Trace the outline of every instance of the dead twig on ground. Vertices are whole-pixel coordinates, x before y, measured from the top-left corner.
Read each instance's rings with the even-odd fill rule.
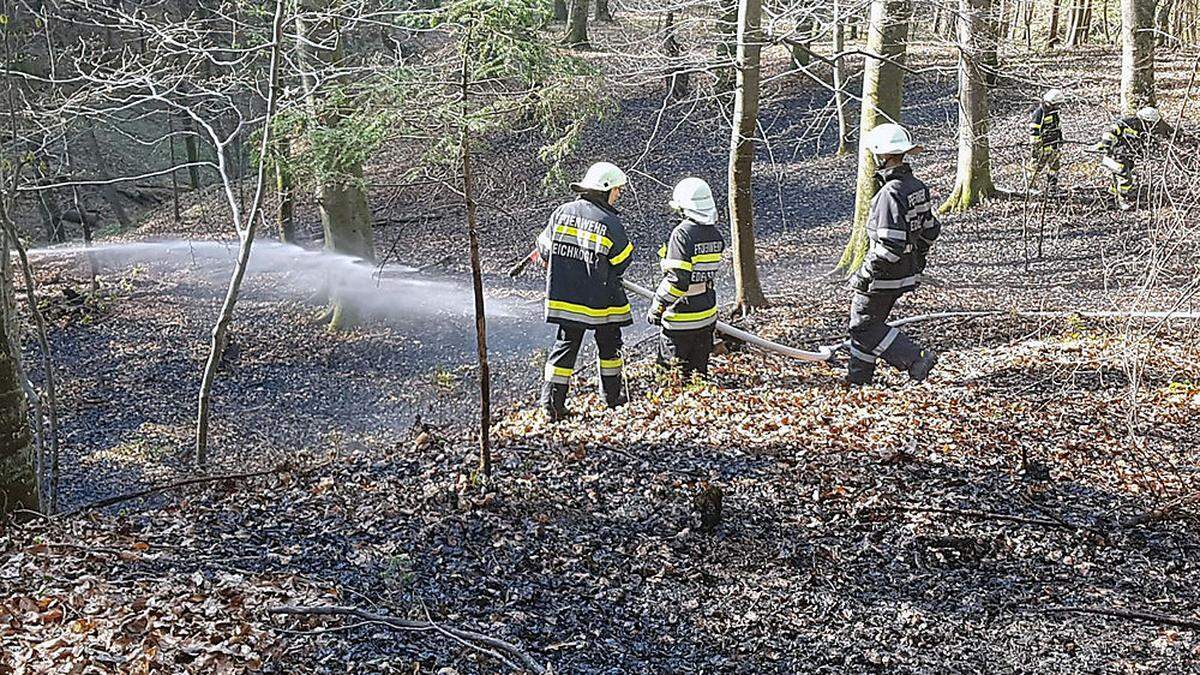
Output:
[[[267,614],[302,616],[344,616],[383,625],[393,629],[417,632],[435,632],[445,635],[470,648],[490,655],[512,668],[541,675],[550,672],[518,647],[510,642],[471,630],[443,626],[430,621],[416,621],[370,612],[352,606],[323,606],[315,607],[293,606],[275,606],[267,609]]]
[[[1096,606],[1080,606],[1076,607],[1060,606],[1054,606],[1036,610],[1042,613],[1067,613],[1088,614],[1124,618],[1180,627],[1200,630],[1200,619],[1192,619],[1153,612]]]
[[[1122,526],[1129,528],[1161,521],[1171,517],[1180,510],[1200,502],[1200,491],[1173,500],[1158,508],[1152,509],[1130,517],[1122,522]]]
[[[881,507],[894,511],[912,513],[927,513],[951,515],[957,515],[976,519],[997,520],[1076,531],[1083,531],[1097,532],[1092,527],[1077,525],[1058,519],[1038,518],[973,509],[964,509],[933,507],[925,507],[908,504],[897,504],[886,507]]]

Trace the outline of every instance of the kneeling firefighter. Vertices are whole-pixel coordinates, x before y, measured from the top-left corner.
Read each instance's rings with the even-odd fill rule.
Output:
[[[871,246],[862,265],[850,282],[853,293],[849,329],[851,339],[847,381],[855,386],[872,383],[878,358],[907,373],[915,381],[923,381],[938,360],[935,353],[916,344],[906,335],[886,322],[899,296],[917,288],[930,248],[939,235],[941,226],[934,216],[929,188],[914,176],[904,156],[921,149],[912,142],[909,132],[899,125],[887,123],[874,127],[863,140],[875,158],[879,167],[876,177],[881,186],[872,201],[866,225]]]
[[[1124,211],[1133,208],[1134,175],[1135,163],[1147,150],[1153,137],[1165,138],[1172,135],[1174,131],[1170,126],[1163,122],[1161,113],[1155,107],[1143,107],[1134,114],[1118,118],[1109,129],[1105,131],[1100,142],[1093,148],[1103,154],[1101,166],[1111,174],[1110,192],[1118,209]]]
[[[598,350],[600,384],[608,407],[614,408],[624,404],[622,370],[623,365],[621,328],[632,323],[630,305],[620,279],[631,262],[633,247],[626,234],[615,205],[628,178],[613,164],[601,162],[591,166],[582,180],[570,186],[580,197],[557,208],[537,240],[538,256],[547,267],[545,321],[557,325],[556,341],[548,356],[540,403],[552,420],[560,420],[567,415],[565,403],[576,362],[586,331],[592,329]]]
[[[717,211],[710,186],[700,178],[685,178],[674,189],[671,207],[682,216],[682,221],[674,228],[668,242],[659,250],[660,264],[664,277],[658,287],[646,319],[652,324],[661,325],[658,361],[660,365],[679,364],[686,376],[695,373],[707,375],[709,358],[712,352],[714,327],[717,320],[717,304],[714,283],[725,245],[723,237],[716,226]]]

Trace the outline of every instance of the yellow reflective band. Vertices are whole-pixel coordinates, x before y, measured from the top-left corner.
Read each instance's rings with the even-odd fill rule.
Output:
[[[663,243],[660,247],[658,251],[658,257],[661,259],[665,258],[667,254],[667,245]]]
[[[601,244],[606,248],[611,248],[612,244],[610,239],[596,233],[585,231],[581,231],[576,228],[564,225],[559,225],[554,228],[556,233],[564,234],[575,237],[577,239],[582,239]]]
[[[661,262],[661,265],[664,270],[669,269],[681,269],[689,271],[693,270],[693,264],[690,262],[680,260],[666,259]]]
[[[683,297],[686,292],[677,288],[673,285],[668,284],[667,289],[669,294],[675,297]]]
[[[718,310],[714,307],[710,309],[698,312],[684,313],[678,313],[669,311],[664,314],[664,320],[679,322],[686,322],[697,321],[709,318],[715,316]]]
[[[569,368],[556,367],[551,364],[547,364],[545,367],[545,373],[547,377],[554,376],[568,378],[573,377],[573,369]]]
[[[623,366],[623,358],[617,358],[615,359],[600,359],[599,364],[601,368],[611,369],[620,368]]]
[[[701,254],[693,256],[691,260],[693,264],[717,262],[721,261],[721,253],[712,253],[710,254]]]
[[[560,301],[553,300],[549,300],[547,304],[550,309],[571,312],[585,315],[591,317],[600,318],[629,313],[631,310],[629,303],[618,307],[612,307],[601,309],[595,309],[582,305]]]
[[[1041,123],[1032,123],[1031,122],[1030,127],[1035,129],[1039,129],[1043,126],[1042,125]]]
[[[634,249],[631,243],[626,245],[626,248],[620,253],[610,259],[610,264],[614,265],[618,265],[629,257]]]
[[[1112,132],[1108,131],[1103,134],[1103,138],[1106,140],[1116,140],[1117,136]]]

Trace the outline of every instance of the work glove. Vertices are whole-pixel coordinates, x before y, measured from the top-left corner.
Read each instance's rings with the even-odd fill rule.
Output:
[[[652,325],[660,326],[662,322],[662,318],[665,308],[662,304],[656,301],[651,306],[647,313],[646,318],[647,322]]]

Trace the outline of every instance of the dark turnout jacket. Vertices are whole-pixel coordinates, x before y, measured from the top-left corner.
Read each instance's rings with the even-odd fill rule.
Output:
[[[867,294],[888,293],[901,293],[912,290],[918,285],[920,273],[924,270],[926,254],[940,234],[941,226],[933,214],[931,195],[928,187],[914,176],[909,165],[902,164],[893,168],[879,171],[876,176],[881,186],[871,203],[867,224],[870,246],[863,264],[851,282],[853,289]]]
[[[1135,115],[1129,115],[1117,119],[1109,129],[1105,131],[1099,146],[1105,155],[1113,157],[1124,162],[1133,160],[1144,151],[1153,137],[1166,138],[1171,136],[1174,131],[1171,126],[1161,121],[1150,125]]]
[[[1063,143],[1060,114],[1058,109],[1042,101],[1032,109],[1030,120],[1030,140],[1032,145],[1043,147],[1060,147]]]
[[[715,280],[726,243],[716,225],[704,225],[685,219],[673,229],[669,241],[659,249],[660,265],[664,276],[656,291],[656,299],[665,309],[662,319],[664,329],[678,331],[705,328],[716,323],[717,307]]]
[[[545,318],[547,322],[570,327],[624,326],[632,323],[630,305],[620,279],[630,263],[633,247],[626,234],[617,211],[599,197],[584,197],[563,205],[555,210],[537,241],[538,252],[547,265]]]

